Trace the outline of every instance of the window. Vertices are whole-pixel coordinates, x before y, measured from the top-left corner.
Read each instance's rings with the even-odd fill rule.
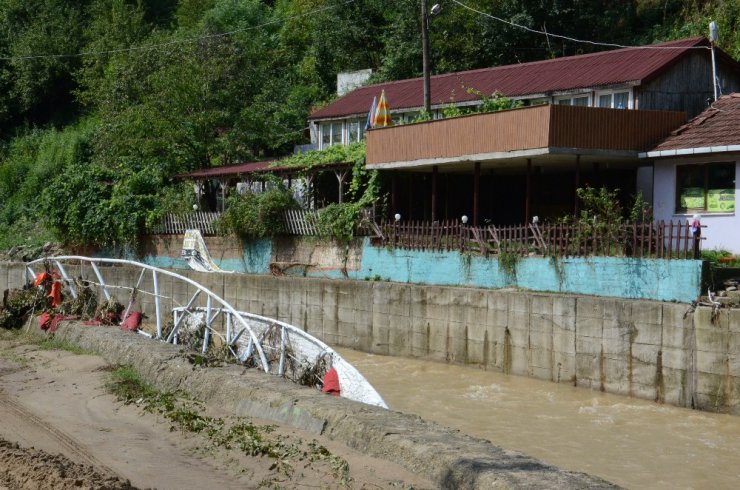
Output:
[[[625,109],[631,109],[633,106],[631,97],[631,93],[628,89],[623,91],[609,92],[601,92],[597,93],[597,99],[598,107]]]
[[[691,165],[676,166],[676,212],[681,213],[705,212],[710,213],[735,213],[735,163],[719,163],[717,164]]]
[[[556,99],[556,103],[559,105],[590,106],[590,95],[580,95],[578,96],[571,96],[561,97]]]
[[[364,136],[364,127],[367,121],[363,119],[356,119],[358,120],[353,120],[347,123],[348,132],[347,143],[352,143],[357,142],[362,140]]]
[[[325,123],[321,125],[321,148],[327,148],[335,144],[342,144],[342,122],[335,122],[333,123]]]

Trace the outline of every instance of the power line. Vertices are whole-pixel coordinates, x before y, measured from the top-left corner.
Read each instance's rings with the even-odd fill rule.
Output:
[[[79,53],[65,54],[54,54],[19,56],[0,56],[0,60],[7,61],[42,59],[74,58],[88,56],[116,54],[129,52],[155,50],[174,45],[190,43],[210,39],[225,37],[239,33],[259,29],[282,22],[310,16],[348,4],[356,2],[358,0],[346,0],[340,3],[319,8],[305,13],[273,20],[257,25],[231,31],[182,39],[159,44],[148,45],[144,46],[132,46],[127,48],[99,51],[88,51]]]
[[[457,0],[450,0],[454,3],[468,10],[500,22],[529,32],[546,36],[558,38],[578,43],[588,44],[598,46],[617,48],[630,48],[653,49],[712,49],[708,46],[633,46],[578,39],[567,36],[555,34],[538,30],[519,24],[504,19],[478,10],[463,3]]]

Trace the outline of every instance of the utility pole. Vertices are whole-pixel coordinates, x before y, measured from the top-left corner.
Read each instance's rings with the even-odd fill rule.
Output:
[[[424,93],[424,109],[430,116],[431,114],[430,71],[429,62],[429,34],[428,30],[429,24],[429,13],[427,0],[421,0],[421,12],[422,34],[423,75]]]
[[[719,34],[717,25],[715,21],[711,21],[709,25],[710,34],[709,38],[710,40],[711,52],[712,74],[712,81],[714,98],[715,102],[718,98],[717,82],[716,65],[715,53],[714,48],[715,48],[715,44],[718,40]]]

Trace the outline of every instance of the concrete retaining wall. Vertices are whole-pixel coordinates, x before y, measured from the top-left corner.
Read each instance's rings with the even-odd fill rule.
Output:
[[[456,251],[436,252],[393,249],[371,246],[369,239],[357,240],[349,245],[337,245],[330,241],[309,237],[284,237],[243,243],[233,238],[207,237],[206,243],[215,261],[223,270],[263,274],[271,273],[270,264],[289,275],[338,279],[345,278],[360,280],[375,278],[402,283],[489,288],[515,287],[533,291],[583,294],[622,298],[690,302],[698,297],[701,285],[701,260],[665,260],[611,257],[574,257],[561,259],[534,257],[520,258],[508,271],[493,257],[463,255]],[[152,237],[140,260],[154,266],[187,269],[187,264],[179,258],[182,237]]]
[[[211,274],[179,271],[200,282],[237,308],[292,323],[334,346],[341,346],[378,354],[451,362],[533,377],[684,406],[740,414],[740,310],[721,310],[714,321],[709,308],[700,308],[693,314],[685,304],[514,291],[402,284],[380,281],[356,281],[240,274]],[[0,290],[23,282],[23,268],[20,264],[0,264]],[[164,276],[159,289],[180,305],[189,299],[188,289]],[[105,279],[135,284],[139,274],[122,267],[102,268]],[[154,309],[151,299],[142,295],[139,306],[152,316]],[[67,270],[72,275],[93,276],[89,270]],[[164,301],[168,312],[172,303]]]
[[[86,349],[100,354],[111,364],[133,364],[146,380],[165,390],[184,390],[198,398],[220,406],[236,416],[258,417],[324,434],[353,448],[376,457],[390,460],[434,481],[442,488],[456,489],[525,488],[554,488],[571,489],[616,488],[607,482],[588,475],[560,470],[523,454],[499,448],[488,441],[477,439],[423,420],[418,417],[365,405],[342,398],[332,397],[273,376],[235,366],[220,368],[194,368],[180,353],[179,347],[150,340],[138,335],[121,332],[118,328],[91,327],[64,322],[56,333],[57,337],[77,344]]]

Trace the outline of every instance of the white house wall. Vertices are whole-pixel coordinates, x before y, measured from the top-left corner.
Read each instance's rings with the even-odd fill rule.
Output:
[[[706,238],[701,245],[704,250],[715,249],[727,250],[735,254],[740,254],[740,215],[738,215],[738,201],[740,194],[738,183],[740,179],[740,158],[736,155],[730,158],[720,156],[704,158],[700,160],[690,159],[656,160],[654,164],[654,216],[656,220],[691,220],[692,214],[675,213],[676,193],[676,165],[718,162],[728,162],[735,161],[735,206],[736,212],[732,214],[703,213],[701,219],[702,225],[708,225],[702,232],[702,236]]]

